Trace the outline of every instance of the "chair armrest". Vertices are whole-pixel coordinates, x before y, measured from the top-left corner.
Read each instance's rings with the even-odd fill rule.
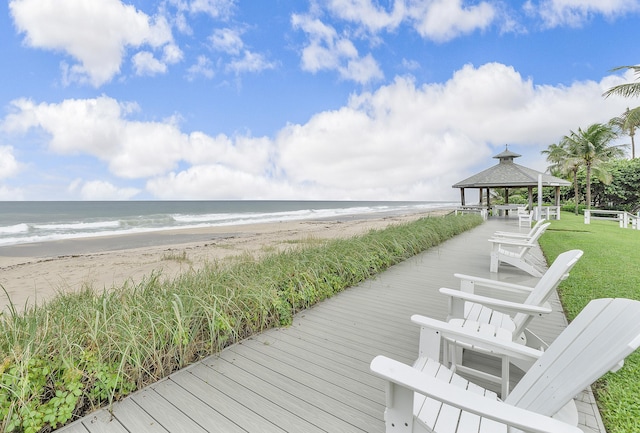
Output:
[[[493,352],[497,355],[504,355],[514,359],[518,359],[529,362],[535,362],[543,353],[542,351],[520,344],[510,341],[494,337],[489,337],[453,324],[424,316],[418,315],[412,315],[411,319],[413,323],[421,326],[421,333],[437,334],[440,339],[445,338],[476,346],[482,347]],[[425,355],[437,359],[437,357],[432,357],[430,353],[424,353],[419,356]]]
[[[526,239],[532,237],[528,234],[530,233],[526,233],[508,232],[497,231],[493,233],[492,238],[522,238]]]
[[[528,304],[524,304],[475,294],[448,288],[439,288],[440,293],[453,299],[480,304],[501,312],[511,315],[518,313],[523,313],[531,315],[535,315],[548,314],[552,312],[552,309],[547,307]]]
[[[527,286],[511,283],[491,279],[466,275],[466,274],[455,273],[453,276],[461,280],[461,290],[468,292],[474,292],[471,290],[462,289],[462,284],[467,283],[473,283],[473,285],[503,290],[505,291],[521,293],[528,293],[533,292],[534,288]]]
[[[580,429],[549,417],[509,405],[501,401],[488,398],[429,376],[410,366],[383,356],[378,356],[370,363],[370,368],[373,373],[395,385],[388,388],[387,403],[387,410],[395,410],[394,403],[403,404],[410,404],[409,410],[412,410],[413,391],[462,410],[476,414],[514,427],[530,433],[583,433]],[[407,395],[408,391],[412,395]]]
[[[504,238],[489,238],[488,241],[495,244],[504,245],[516,246],[523,247],[528,247],[532,246],[532,242],[530,240],[526,241],[514,239]]]

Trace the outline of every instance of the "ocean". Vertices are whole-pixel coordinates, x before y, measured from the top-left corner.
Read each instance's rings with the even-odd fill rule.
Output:
[[[95,237],[148,233],[174,229],[240,225],[246,224],[301,220],[343,219],[356,216],[361,217],[412,213],[456,206],[456,203],[446,202],[309,201],[98,201],[94,202],[84,201],[58,202],[43,201],[39,202],[0,202],[0,247]]]

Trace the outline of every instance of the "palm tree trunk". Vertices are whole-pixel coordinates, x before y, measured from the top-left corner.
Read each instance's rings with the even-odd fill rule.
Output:
[[[591,209],[591,183],[590,179],[591,175],[591,165],[587,163],[586,168],[586,203],[587,209]]]
[[[574,191],[575,207],[574,211],[575,215],[578,215],[579,213],[578,209],[579,201],[578,178],[577,180],[577,170],[574,170],[573,174],[574,186]]]

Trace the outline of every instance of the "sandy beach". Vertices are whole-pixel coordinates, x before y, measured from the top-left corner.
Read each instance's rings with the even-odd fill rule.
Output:
[[[160,271],[163,278],[170,279],[190,269],[198,269],[206,263],[246,253],[256,255],[265,252],[290,248],[297,242],[312,239],[346,238],[365,233],[372,229],[381,229],[390,225],[411,221],[429,215],[444,214],[443,210],[399,216],[367,215],[337,220],[294,221],[157,232],[148,234],[92,238],[22,245],[0,248],[0,284],[8,294],[0,292],[0,311],[6,309],[10,300],[19,311],[28,305],[45,302],[60,292],[73,292],[87,285],[97,290],[119,287],[128,282],[134,284],[155,271]]]

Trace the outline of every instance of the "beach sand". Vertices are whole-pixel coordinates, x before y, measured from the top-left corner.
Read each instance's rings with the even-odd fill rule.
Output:
[[[204,264],[246,253],[257,255],[266,252],[290,248],[300,241],[311,239],[324,239],[347,238],[366,233],[372,229],[382,229],[392,224],[407,222],[429,215],[440,215],[448,211],[438,210],[429,212],[395,216],[383,215],[367,215],[332,220],[295,221],[168,231],[134,235],[80,239],[0,248],[0,284],[8,294],[0,291],[0,311],[5,310],[9,304],[9,298],[18,311],[22,311],[25,307],[45,302],[60,292],[74,292],[87,285],[99,291],[129,283],[134,284],[158,270],[162,278],[171,279],[188,270],[201,268]]]

